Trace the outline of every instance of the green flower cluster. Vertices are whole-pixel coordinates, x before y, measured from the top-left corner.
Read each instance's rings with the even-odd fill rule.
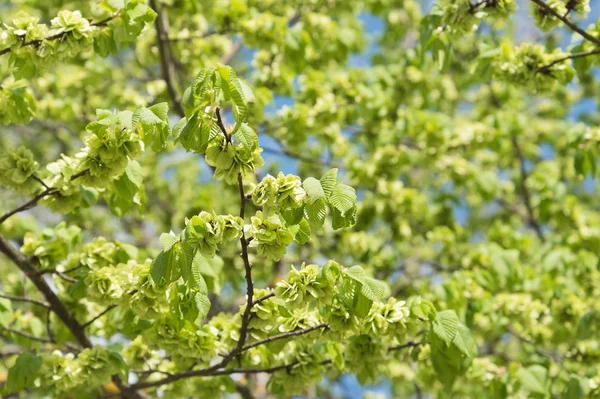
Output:
[[[270,378],[267,386],[270,392],[285,397],[290,397],[302,391],[306,386],[319,381],[322,377],[322,371],[320,364],[325,358],[326,354],[324,350],[319,351],[309,344],[304,344],[301,342],[290,342],[285,352],[288,364],[297,364],[293,369],[293,374],[294,378],[290,378],[289,373],[285,370],[274,373]]]
[[[281,218],[276,214],[266,218],[260,210],[255,215],[251,217],[251,224],[245,227],[246,232],[252,239],[249,246],[257,249],[258,255],[267,259],[275,261],[281,259],[286,252],[287,246],[293,241],[294,237],[288,230]]]
[[[126,263],[131,259],[137,258],[137,248],[117,241],[109,241],[103,237],[97,237],[91,242],[84,244],[78,251],[70,253],[66,261],[62,267],[62,269],[66,270],[77,267],[81,265],[86,267],[91,270],[96,270],[105,267],[115,265],[121,263]]]
[[[399,338],[399,340],[403,339],[407,333],[410,311],[405,301],[399,301],[392,297],[390,297],[387,302],[375,302],[365,320],[365,329],[374,336],[381,336],[390,334]]]
[[[45,183],[49,186],[57,190],[57,194],[44,197],[40,202],[53,211],[64,213],[69,213],[81,203],[82,197],[80,186],[75,182],[76,176],[84,172],[80,167],[80,161],[74,158],[61,154],[61,159],[51,163],[46,166],[47,174],[44,178]]]
[[[140,265],[133,260],[125,264],[120,264],[113,267],[103,267],[91,271],[83,280],[87,288],[86,299],[105,305],[118,305],[131,310],[136,314],[145,319],[153,319],[169,312],[169,302],[166,288],[156,285],[150,275],[150,261]]]
[[[442,10],[442,23],[445,30],[455,34],[471,32],[477,29],[481,20],[488,18],[492,20],[504,19],[513,14],[517,8],[517,4],[516,0],[489,0],[474,2],[467,0],[443,0],[439,3]]]
[[[140,137],[134,129],[131,112],[122,112],[116,113],[106,110],[96,110],[97,120],[89,124],[86,129],[90,134],[84,137],[86,147],[75,157],[81,161],[79,169],[90,171],[82,178],[86,185],[102,188],[111,183],[112,178],[124,172],[130,159],[134,159],[144,151],[144,145]]]
[[[575,73],[566,59],[551,65],[555,60],[564,58],[564,54],[560,49],[556,49],[551,53],[547,53],[543,45],[530,43],[526,43],[516,48],[512,48],[506,44],[502,46],[500,55],[496,59],[494,63],[494,74],[498,78],[533,91],[546,91],[555,86],[557,82],[565,84],[571,81]]]
[[[345,352],[345,362],[348,368],[354,371],[360,383],[374,382],[379,374],[380,365],[383,364],[388,357],[388,347],[383,340],[377,337],[373,337],[368,335],[359,335],[351,338]]]
[[[101,7],[108,16],[103,23],[93,24],[78,11],[63,10],[59,12],[57,16],[51,20],[50,26],[43,24],[39,24],[39,19],[23,11],[18,12],[11,24],[5,24],[5,30],[0,30],[0,44],[3,50],[9,48],[12,54],[11,63],[18,67],[15,72],[24,77],[32,77],[37,71],[45,69],[57,61],[72,58],[85,51],[93,49],[103,57],[117,50],[117,43],[129,42],[135,39],[141,32],[144,27],[152,23],[156,15],[152,9],[139,0],[129,0],[121,3],[122,8],[113,8],[109,2],[102,2]]]
[[[21,80],[13,83],[3,82],[0,86],[0,126],[12,124],[19,124],[28,123],[33,117],[36,110],[36,104],[33,96]]]
[[[76,226],[67,226],[66,222],[61,222],[52,229],[48,228],[43,230],[41,234],[37,235],[28,231],[24,237],[24,242],[21,248],[21,252],[27,256],[34,257],[42,268],[53,268],[69,256],[80,243],[81,239],[81,229]]]
[[[199,250],[202,255],[210,258],[214,257],[217,250],[225,242],[237,240],[242,236],[243,226],[243,220],[239,217],[231,215],[218,215],[203,211],[199,215],[194,216],[186,222],[186,226],[182,234],[182,241],[186,242]]]
[[[153,323],[152,327],[144,331],[142,335],[144,341],[150,348],[161,349],[165,350],[168,354],[179,357],[184,358],[202,359],[207,361],[211,358],[216,355],[216,343],[220,332],[215,328],[209,324],[199,327],[186,320],[181,320],[170,314],[157,320]]]
[[[297,176],[291,174],[285,175],[280,172],[276,178],[270,175],[265,176],[262,180],[254,189],[252,196],[253,202],[258,206],[262,206],[263,214],[267,216],[276,213],[288,210],[294,210],[301,207],[308,196],[302,186],[301,179]]]
[[[0,155],[0,185],[7,186],[20,193],[30,193],[39,187],[33,178],[34,173],[38,170],[39,164],[34,160],[32,152],[24,147],[18,147],[18,148]]]
[[[218,135],[210,144],[206,152],[206,162],[211,166],[215,167],[214,177],[217,179],[223,179],[229,184],[237,184],[238,174],[245,176],[249,174],[253,174],[255,169],[264,166],[264,160],[261,156],[262,148],[258,147],[252,150],[245,146],[235,145],[228,143],[223,135]]]
[[[46,386],[52,387],[57,394],[66,393],[75,394],[75,390],[87,392],[91,391],[109,382],[112,375],[116,374],[124,369],[124,361],[118,353],[111,351],[107,348],[102,346],[95,346],[92,348],[87,348],[81,351],[76,358],[71,352],[64,355],[58,351],[53,352],[44,356],[41,374]]]
[[[322,300],[330,295],[332,291],[332,282],[323,276],[318,265],[311,264],[307,265],[303,264],[300,271],[293,267],[286,278],[278,283],[275,289],[275,295],[279,298],[283,299],[287,307],[293,308],[304,307],[309,303]]]

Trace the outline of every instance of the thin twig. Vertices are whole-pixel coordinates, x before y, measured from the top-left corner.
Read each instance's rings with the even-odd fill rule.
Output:
[[[32,177],[35,180],[41,184],[45,189],[49,190],[50,188],[42,179],[37,176],[38,175],[33,174]]]
[[[512,134],[511,140],[517,157],[519,162],[520,172],[520,185],[523,198],[528,214],[529,223],[536,233],[541,242],[545,242],[545,238],[541,226],[535,217],[534,210],[531,201],[531,195],[526,183],[528,176],[525,165],[526,161],[523,153],[521,149],[516,136]]]
[[[113,309],[116,308],[117,305],[110,305],[102,312],[96,316],[92,319],[85,323],[80,327],[85,328],[87,327],[100,318]]]
[[[242,322],[240,330],[240,337],[235,351],[233,352],[241,351],[245,344],[247,337],[247,331],[250,319],[252,307],[253,307],[253,298],[254,286],[251,271],[252,267],[249,260],[248,249],[248,243],[245,236],[245,234],[242,230],[242,236],[240,239],[242,250],[241,256],[245,267],[245,277],[247,284],[247,302],[246,307],[242,316]],[[244,220],[245,212],[246,198],[244,190],[242,173],[238,173],[238,183],[240,194],[240,217]]]
[[[182,104],[176,89],[174,80],[175,72],[175,64],[173,58],[172,50],[169,45],[169,38],[168,33],[169,27],[169,23],[167,15],[164,9],[159,9],[156,0],[150,0],[149,5],[158,14],[155,21],[155,27],[157,39],[157,45],[159,53],[161,67],[162,77],[167,87],[168,94],[175,109],[179,116],[184,117],[185,115],[185,109]]]
[[[55,268],[44,269],[37,271],[40,275],[52,273],[58,273],[67,274],[75,271],[83,267],[84,266],[83,264],[79,264],[79,265],[61,272],[59,271]]]
[[[26,297],[22,297],[3,294],[0,294],[0,298],[8,299],[9,300],[19,302],[25,302],[34,304],[50,309],[50,305],[46,302]]]
[[[552,62],[537,69],[537,72],[544,73],[548,71],[551,67],[562,62],[570,59],[574,59],[586,57],[592,55],[596,55],[600,54],[600,49],[596,49],[584,52],[574,53],[564,57],[562,57],[553,61]]]
[[[409,341],[404,344],[399,345],[388,348],[388,352],[392,352],[395,351],[400,350],[411,347],[417,347],[421,345],[421,343],[413,341]]]
[[[215,113],[217,120],[217,124],[221,131],[224,136],[225,136],[227,143],[231,144],[232,140],[231,136],[228,132],[223,122],[220,112],[220,107],[217,106],[215,109]]]
[[[266,300],[267,300],[275,296],[275,293],[273,292],[270,293],[265,295],[253,301],[255,306]]]
[[[572,30],[579,34],[587,40],[595,44],[600,46],[600,39],[593,36],[581,28],[571,21],[565,16],[561,15],[551,7],[542,0],[530,0],[534,3],[541,7],[547,13],[552,15],[562,22]]]
[[[52,195],[59,194],[58,190],[54,188],[49,188],[37,194],[34,198],[22,205],[6,213],[0,217],[0,224],[1,224],[16,213],[19,213],[32,208],[37,205],[40,200],[47,196]],[[71,181],[72,181],[90,172],[88,169],[83,171],[76,174],[71,177]]]
[[[1,327],[0,331],[4,331],[26,338],[35,341],[47,343],[54,343],[53,339],[43,337],[39,337],[26,332],[6,327]]]
[[[250,344],[246,345],[242,348],[242,352],[258,346],[279,340],[284,339],[291,337],[303,335],[311,332],[317,330],[328,328],[328,325],[324,323],[319,324],[319,325],[312,327],[300,330],[293,331],[273,336],[260,340],[254,342]]]

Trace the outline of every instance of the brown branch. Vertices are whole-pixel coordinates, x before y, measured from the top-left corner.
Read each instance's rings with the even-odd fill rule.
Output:
[[[54,188],[49,188],[37,194],[34,198],[22,205],[6,213],[0,217],[0,225],[9,218],[15,214],[25,211],[32,208],[37,205],[39,201],[47,196],[59,194],[58,190]],[[76,174],[71,177],[71,181],[72,181],[90,172],[88,169],[83,171]]]
[[[45,41],[51,41],[60,39],[73,31],[63,31],[65,32],[58,33],[47,37],[43,39],[33,40],[23,43],[20,47],[34,46],[37,47],[41,45]],[[112,16],[98,22],[90,24],[90,26],[98,27],[103,26],[107,26],[108,22],[116,18],[119,14],[119,11]],[[12,51],[10,47],[0,50],[0,56]]]
[[[526,183],[528,176],[525,166],[526,161],[517,139],[516,135],[512,135],[511,140],[517,157],[519,162],[520,172],[520,184],[522,195],[527,211],[530,226],[533,228],[541,242],[545,242],[545,238],[541,226],[535,217],[533,207],[531,201],[531,195]]]
[[[242,322],[240,330],[240,338],[237,347],[233,352],[237,355],[235,352],[241,351],[245,344],[247,337],[247,331],[250,319],[252,307],[253,307],[253,298],[254,286],[251,273],[252,267],[249,260],[248,249],[248,242],[245,237],[245,234],[242,230],[242,236],[240,239],[242,250],[241,256],[245,267],[245,277],[247,284],[247,300],[246,307],[242,316]],[[240,217],[244,220],[245,212],[246,198],[244,190],[242,174],[238,173],[238,183],[240,194]]]
[[[235,382],[236,391],[240,394],[241,398],[242,399],[255,399],[254,394],[253,396],[252,392],[248,386],[240,383],[239,382]]]
[[[32,177],[35,180],[42,185],[45,189],[49,190],[50,188],[44,181],[37,176],[38,175],[33,174]]]
[[[46,302],[30,298],[25,297],[21,297],[3,294],[0,293],[0,298],[2,298],[17,302],[25,302],[35,304],[39,306],[41,306],[45,308],[50,309],[50,305]]]
[[[254,301],[254,305],[258,305],[258,304],[275,296],[275,294],[276,293],[272,292],[268,294],[267,294],[264,296],[259,298]]]
[[[131,385],[131,389],[142,389],[160,386],[191,377],[206,376],[214,376],[236,374],[248,374],[271,373],[282,370],[286,370],[290,371],[302,363],[296,361],[291,363],[267,368],[241,368],[221,369],[222,365],[222,362],[214,366],[205,369],[197,370],[189,370],[172,375],[163,379],[149,382],[143,382]],[[409,347],[419,346],[421,344],[411,341],[410,341],[405,344],[390,348],[389,351],[400,350]],[[319,363],[320,366],[331,364],[333,363],[331,359],[326,359]]]
[[[542,0],[530,0],[536,4],[540,7],[547,13],[552,15],[562,22],[572,30],[579,34],[587,40],[595,44],[600,46],[600,39],[593,36],[584,30],[568,19],[566,15],[561,15]]]
[[[37,205],[39,201],[47,196],[52,195],[59,192],[55,189],[46,189],[38,194],[33,198],[29,201],[22,205],[6,213],[0,217],[0,225],[9,218],[15,214],[25,211],[32,208]]]
[[[113,309],[116,308],[117,305],[110,305],[102,312],[96,316],[92,319],[85,323],[80,327],[85,328],[87,327],[100,318]]]
[[[13,247],[4,236],[0,235],[0,251],[16,265],[32,282],[42,294],[45,298],[52,310],[70,331],[80,345],[85,348],[91,348],[93,345],[81,326],[72,314],[54,292],[30,261],[22,254]],[[145,394],[131,390],[121,379],[118,375],[113,375],[112,380],[121,391],[124,397],[128,399],[141,399],[145,398]]]
[[[22,337],[26,338],[30,340],[47,343],[54,343],[53,339],[43,337],[39,337],[28,333],[23,331],[17,330],[12,328],[4,327],[0,327],[1,329],[0,331],[5,331]]]
[[[551,67],[562,62],[570,59],[574,59],[586,57],[592,55],[596,55],[600,54],[600,49],[597,49],[584,52],[574,53],[564,57],[562,57],[553,61],[552,62],[537,69],[537,72],[544,73],[548,71]]]
[[[228,132],[222,120],[222,118],[220,112],[220,107],[217,106],[215,109],[215,113],[217,120],[217,124],[224,136],[225,136],[227,143],[231,144],[232,140],[231,136]]]
[[[284,339],[291,337],[303,335],[319,329],[328,328],[328,325],[324,323],[319,324],[319,325],[312,327],[300,330],[293,331],[273,336],[260,340],[244,346],[241,351],[245,351],[258,346],[279,340]]]
[[[388,352],[391,352],[400,350],[411,347],[417,347],[421,345],[421,343],[413,341],[409,341],[404,344],[399,345],[388,348]]]
[[[175,64],[173,58],[172,50],[169,45],[169,38],[168,33],[169,27],[169,23],[167,15],[164,11],[159,9],[156,0],[150,0],[149,3],[150,7],[158,14],[155,21],[155,27],[157,39],[157,44],[161,67],[162,77],[167,87],[167,90],[175,109],[179,116],[184,117],[185,115],[185,109],[182,104],[176,89],[174,80],[175,72]]]

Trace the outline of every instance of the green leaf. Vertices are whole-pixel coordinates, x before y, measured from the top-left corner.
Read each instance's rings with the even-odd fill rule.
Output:
[[[303,187],[307,194],[309,200],[309,204],[312,204],[319,200],[325,200],[326,196],[320,181],[312,177],[309,177],[303,181]]]
[[[234,133],[237,140],[241,145],[251,151],[254,151],[258,146],[258,137],[255,131],[246,123],[242,123],[238,129]]]
[[[436,317],[432,324],[432,328],[431,330],[435,336],[445,342],[448,346],[452,343],[457,333],[459,328],[460,322],[456,313],[452,310],[446,310],[437,313]]]
[[[154,282],[159,286],[163,286],[169,282],[170,276],[169,263],[168,254],[163,251],[161,251],[153,261],[151,265],[151,276]]]
[[[369,277],[365,277],[364,281],[361,288],[361,294],[372,301],[381,301],[385,295],[386,287],[384,282]]]
[[[167,139],[169,135],[168,108],[168,104],[164,102],[153,105],[148,108],[142,107],[138,107],[135,111],[132,117],[132,122],[133,126],[138,128],[139,135],[145,143],[151,145],[154,151],[159,151],[165,148]]]
[[[195,248],[186,242],[182,242],[180,245],[179,260],[181,272],[182,278],[183,276],[184,281],[188,281],[191,275],[192,271],[192,267],[194,259],[196,252]]]
[[[329,198],[337,182],[338,169],[334,168],[324,174],[320,179],[321,185],[326,198]]]
[[[334,187],[331,193],[328,197],[331,204],[334,207],[341,213],[341,216],[343,216],[349,211],[355,207],[357,199],[355,191],[353,187],[343,184],[338,182]]]
[[[176,144],[184,128],[187,123],[187,118],[183,117],[173,126],[172,133],[173,139]]]
[[[318,200],[317,202],[311,203],[306,204],[305,209],[305,216],[311,227],[317,230],[323,226],[324,224],[327,212],[327,208],[326,204],[324,200]]]
[[[29,352],[23,352],[18,357],[13,367],[9,369],[7,381],[4,390],[7,393],[17,392],[33,386],[35,379],[38,378],[38,373],[42,366],[42,358]]]
[[[299,228],[294,237],[295,241],[302,245],[310,241],[311,229],[308,223],[305,219],[302,219],[299,224]]]
[[[337,209],[332,207],[332,229],[337,230],[343,228],[350,227],[354,226],[356,222],[356,207],[354,207],[344,215],[340,214],[342,213]]]
[[[200,265],[203,263],[196,260],[192,263],[191,272],[194,282],[194,284],[201,293],[208,293],[208,288],[205,280],[201,272]],[[199,253],[195,257],[202,257]]]
[[[471,359],[475,358],[477,355],[477,346],[475,341],[469,329],[461,324],[458,329],[454,338],[452,342],[459,351],[466,356]]]
[[[354,304],[353,309],[356,316],[363,318],[367,316],[372,306],[373,301],[362,295],[357,291],[355,291],[354,298]],[[357,282],[357,286],[359,285]]]
[[[211,306],[211,302],[206,293],[198,292],[195,296],[195,300],[198,311],[198,317],[202,319],[206,317],[207,316]]]
[[[356,265],[347,269],[345,272],[346,275],[356,281],[360,283],[364,283],[367,277],[365,272],[364,269],[360,266]]]
[[[167,252],[168,251],[179,241],[179,237],[174,235],[171,233],[162,233],[160,237],[160,241],[163,246],[163,251]]]

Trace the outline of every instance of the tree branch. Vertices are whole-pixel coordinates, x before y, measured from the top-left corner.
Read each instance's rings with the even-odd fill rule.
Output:
[[[545,238],[541,226],[535,217],[533,207],[531,201],[531,196],[526,184],[528,176],[525,166],[525,159],[516,136],[512,134],[511,140],[519,162],[520,170],[520,185],[523,198],[528,214],[529,223],[536,233],[541,242],[545,242]]]
[[[116,308],[117,305],[110,305],[103,311],[92,319],[85,323],[80,327],[85,328],[87,327],[100,318],[113,309]]]
[[[157,39],[157,44],[161,66],[162,77],[165,82],[169,96],[174,107],[179,116],[184,117],[185,115],[185,110],[176,89],[174,80],[175,72],[175,65],[173,58],[172,50],[169,45],[169,35],[168,37],[169,24],[167,15],[164,11],[159,9],[156,0],[150,0],[149,3],[150,7],[158,14],[155,21],[155,27]]]
[[[0,224],[1,224],[16,213],[19,213],[32,208],[37,205],[39,201],[47,196],[52,195],[60,194],[58,190],[54,188],[49,188],[37,194],[34,198],[29,201],[15,209],[6,213],[0,217]],[[83,171],[76,174],[71,177],[71,181],[72,181],[88,173],[90,171],[87,169]]]
[[[240,239],[242,250],[241,256],[243,260],[245,269],[245,277],[247,284],[247,302],[246,307],[242,316],[242,324],[240,330],[240,338],[237,347],[232,353],[234,354],[232,357],[242,350],[247,338],[247,331],[253,304],[253,298],[254,286],[251,273],[251,269],[252,267],[249,260],[248,249],[248,243],[245,237],[245,234],[242,230],[242,236]],[[240,217],[244,220],[245,212],[246,198],[244,190],[242,174],[238,173],[238,184],[240,192]]]
[[[542,73],[546,72],[553,66],[567,60],[572,59],[583,58],[588,56],[600,54],[600,49],[594,49],[594,50],[583,52],[575,53],[555,60],[548,64],[541,67],[537,69],[537,72]]]
[[[286,370],[290,371],[301,363],[296,361],[291,363],[267,368],[240,368],[222,369],[222,362],[214,366],[199,370],[189,370],[172,375],[163,379],[149,382],[140,382],[131,386],[132,389],[142,389],[160,386],[191,377],[206,376],[214,376],[236,374],[248,374],[271,373],[282,370]],[[403,349],[409,347],[419,346],[421,344],[411,341],[410,341],[405,344],[389,348],[389,352]],[[326,359],[318,364],[322,366],[325,365],[332,364],[332,359]]]
[[[319,325],[312,327],[300,330],[293,331],[269,337],[252,343],[244,346],[240,351],[243,352],[252,348],[265,344],[279,340],[291,337],[303,335],[319,329],[328,328],[328,325],[324,323],[319,324]]]
[[[22,331],[6,327],[1,327],[1,331],[5,331],[31,340],[46,343],[54,343],[53,339],[43,337],[39,337]]]
[[[541,8],[547,13],[552,15],[562,22],[572,30],[579,34],[587,40],[595,44],[600,46],[600,39],[593,36],[584,30],[568,19],[566,15],[561,15],[548,5],[542,0],[530,0]]]
[[[39,306],[41,306],[45,308],[50,309],[50,305],[46,302],[30,298],[25,297],[21,297],[3,294],[0,293],[0,298],[2,298],[17,302],[25,302],[35,304]]]
[[[28,41],[23,43],[20,47],[34,46],[37,47],[43,43],[41,42],[47,41],[51,41],[60,39],[65,36],[72,32],[70,31],[65,31],[63,32],[49,36],[43,39],[35,40]],[[103,26],[107,26],[108,22],[116,18],[119,14],[119,11],[112,16],[100,21],[95,23],[91,23],[90,26],[98,27]],[[0,50],[0,56],[12,51],[10,47]]]
[[[94,347],[81,326],[72,314],[54,292],[29,260],[12,246],[5,237],[0,234],[0,252],[10,259],[33,283],[45,298],[52,310],[66,326],[82,347],[87,348]],[[142,393],[134,391],[122,381],[118,375],[113,375],[112,380],[121,391],[124,397],[130,399],[142,399],[146,397]]]
[[[267,294],[264,296],[259,298],[254,301],[254,305],[258,305],[258,304],[275,296],[275,294],[276,293],[272,292],[268,294]]]

